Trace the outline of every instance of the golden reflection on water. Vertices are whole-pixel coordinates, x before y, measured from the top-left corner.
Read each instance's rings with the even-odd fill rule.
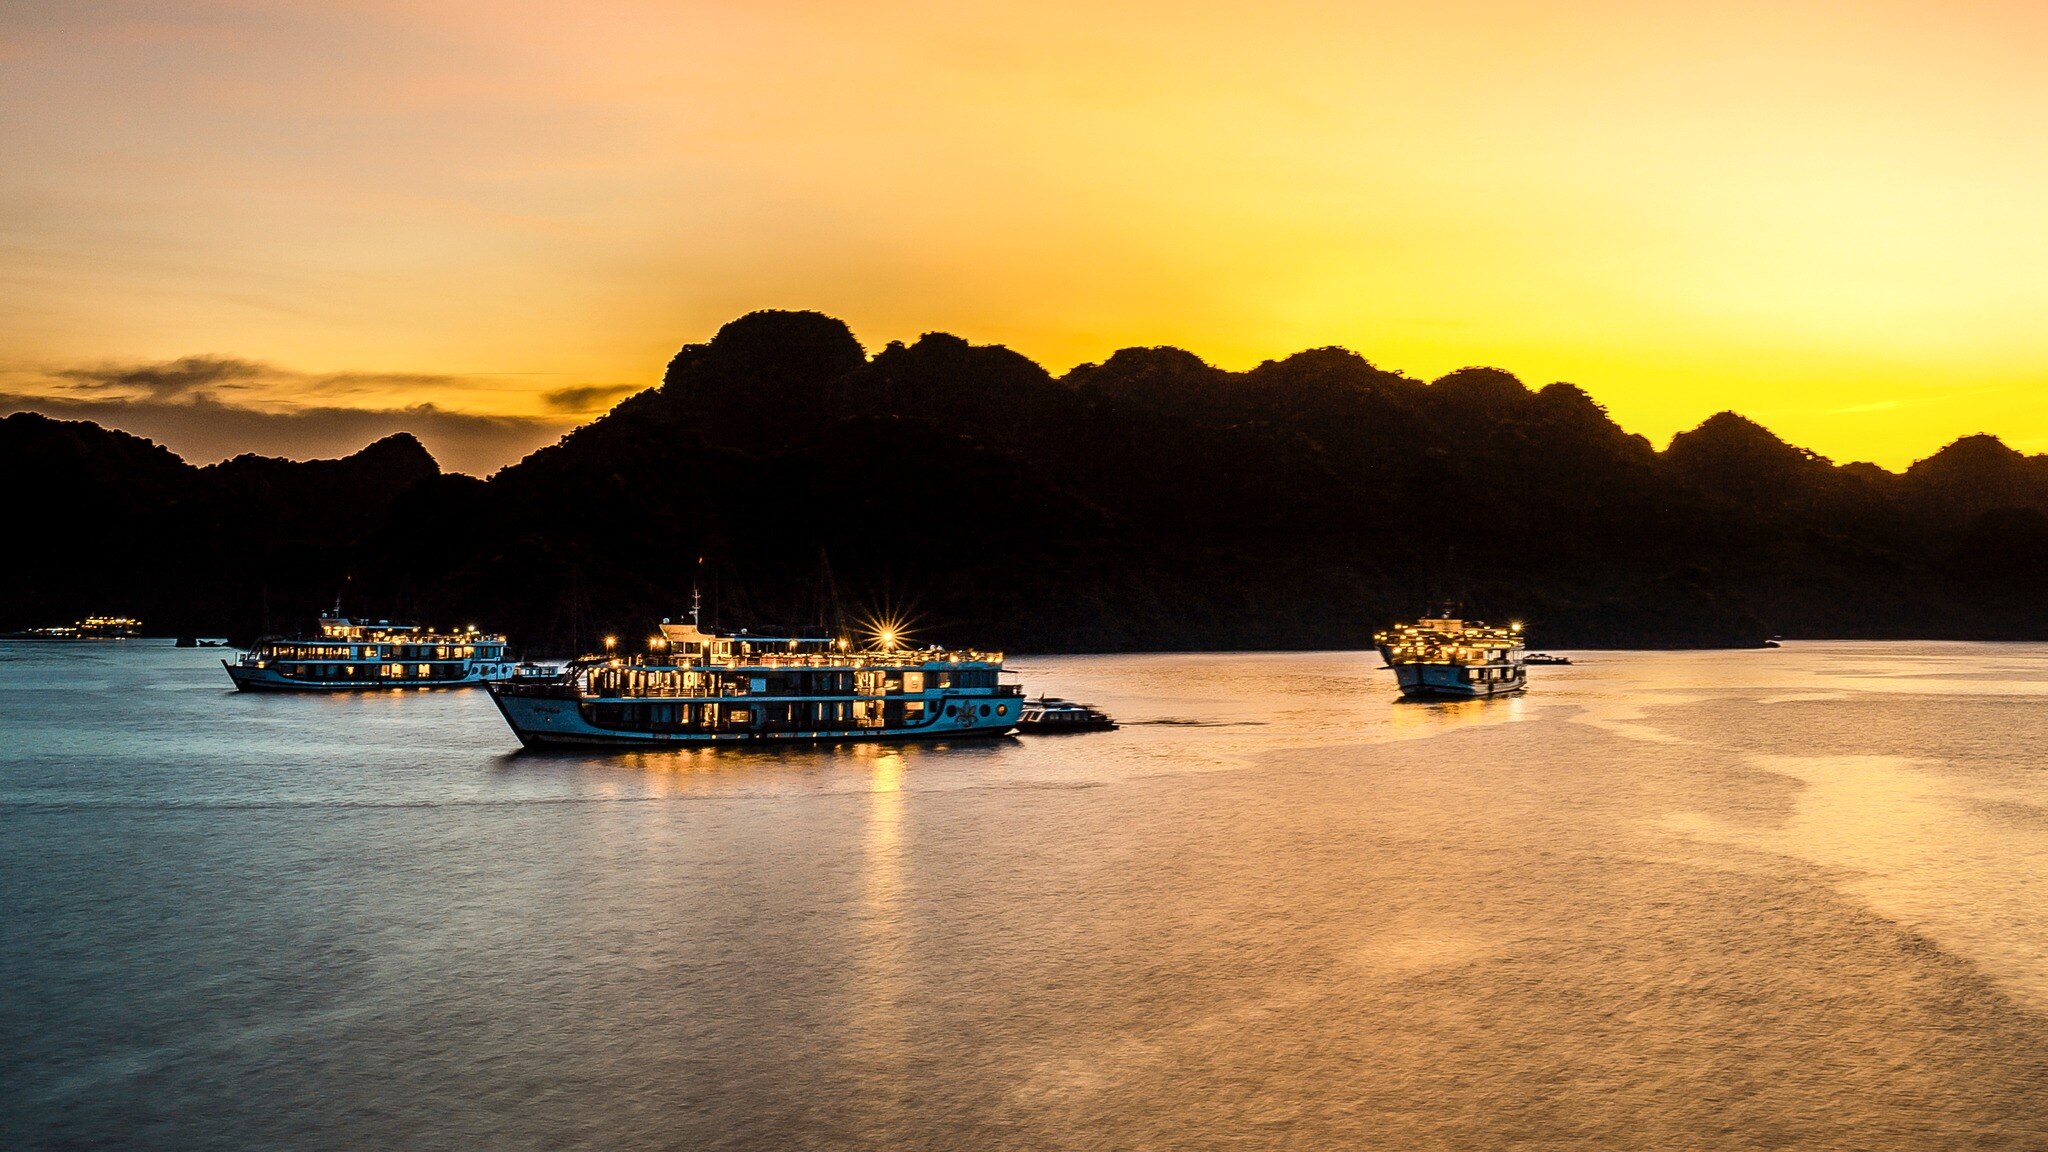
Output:
[[[1531,714],[1526,694],[1518,693],[1513,695],[1471,700],[1427,701],[1395,699],[1387,706],[1384,722],[1391,735],[1404,738],[1430,737],[1464,727],[1509,723],[1525,719]]]
[[[2023,998],[2048,986],[2048,755],[2038,738],[2048,646],[1790,645],[1780,652],[1583,654],[1578,665],[1536,669],[1526,697],[1396,706],[1390,676],[1365,652],[1035,659],[1028,685],[1103,705],[1127,727],[1099,736],[961,744],[504,755],[513,739],[480,694],[277,701],[223,693],[197,656],[129,648],[100,687],[61,679],[60,653],[1,680],[0,847],[1,973],[24,1005],[0,1079],[0,1146],[241,1146],[731,1148],[1858,1148],[2048,1148],[2048,1023]],[[135,684],[176,671],[204,689],[150,695]]]
[[[1937,766],[1898,756],[1796,756],[1779,754],[1748,757],[1754,766],[1799,782],[1790,817],[1765,826],[1746,826],[1691,811],[1672,814],[1670,826],[1699,840],[1809,861],[1826,869],[1877,912],[1964,955],[2036,1011],[2048,1013],[2048,954],[2039,931],[2028,932],[2048,906],[2048,844],[2037,834],[2044,815],[2037,795],[2017,800],[2010,789],[1939,772]]]
[[[866,745],[869,790],[867,795],[863,844],[863,883],[858,937],[860,986],[853,1000],[853,1031],[869,1062],[886,1069],[896,1066],[905,1056],[907,1040],[901,1003],[905,987],[907,942],[904,937],[903,882],[903,827],[905,756],[900,749]]]

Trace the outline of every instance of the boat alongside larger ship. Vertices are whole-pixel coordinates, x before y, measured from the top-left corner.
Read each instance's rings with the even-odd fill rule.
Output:
[[[647,747],[767,741],[814,742],[951,739],[1002,735],[1015,728],[1025,710],[1020,686],[1000,684],[1001,652],[905,648],[887,633],[856,650],[850,640],[816,636],[763,636],[709,632],[694,623],[664,623],[644,654],[581,657],[556,673],[490,683],[490,694],[520,742],[527,747]]]
[[[1500,628],[1447,616],[1398,625],[1375,635],[1375,645],[1396,676],[1403,697],[1422,699],[1463,699],[1482,698],[1521,692],[1526,686],[1524,637],[1520,623]]]
[[[336,692],[402,688],[454,688],[469,687],[510,678],[518,666],[506,659],[506,638],[469,628],[458,632],[436,632],[413,625],[352,620],[337,613],[320,617],[318,635],[262,640],[234,661],[221,661],[237,688],[246,691]]]

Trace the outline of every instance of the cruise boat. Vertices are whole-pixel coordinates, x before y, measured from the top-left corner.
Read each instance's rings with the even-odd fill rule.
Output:
[[[408,688],[459,688],[508,679],[517,667],[506,659],[506,637],[469,628],[455,632],[436,632],[413,625],[351,620],[338,612],[320,617],[318,635],[261,640],[236,660],[222,662],[237,689],[326,692]]]
[[[1526,686],[1522,625],[1496,626],[1444,616],[1395,626],[1374,636],[1377,649],[1395,673],[1403,696],[1413,698],[1463,699],[1490,697],[1523,691]]]
[[[619,655],[608,638],[606,654],[579,658],[557,672],[491,683],[491,696],[522,745],[529,747],[595,746],[642,747],[770,741],[813,742],[943,739],[1002,735],[1016,727],[1025,709],[1020,686],[1000,684],[1001,652],[908,648],[886,630],[859,648],[845,638],[724,634],[700,628],[694,614],[691,623],[663,623],[643,654]]]
[[[110,640],[131,639],[139,636],[142,625],[140,619],[114,616],[89,616],[73,624],[31,629],[0,635],[0,639],[60,640]]]

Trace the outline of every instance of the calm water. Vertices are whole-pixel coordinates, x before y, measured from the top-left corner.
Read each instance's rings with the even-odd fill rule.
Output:
[[[2044,1148],[2048,1131],[2048,646],[1837,644],[1737,653],[1585,655],[1575,668],[1539,668],[1526,698],[1451,706],[1393,705],[1389,675],[1363,653],[1018,659],[1031,688],[1098,701],[1131,725],[1114,734],[924,748],[624,756],[522,755],[480,692],[307,699],[234,694],[213,652],[131,645],[0,647],[0,1146],[183,1148],[1489,1148]]]

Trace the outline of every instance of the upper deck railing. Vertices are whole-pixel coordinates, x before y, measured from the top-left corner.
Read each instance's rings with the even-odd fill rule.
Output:
[[[659,648],[645,652],[613,655],[587,655],[572,662],[573,667],[614,666],[659,669],[849,669],[916,669],[935,665],[956,666],[965,664],[1001,666],[1003,652],[965,649],[870,649],[815,652],[781,650],[717,652],[681,651]]]

